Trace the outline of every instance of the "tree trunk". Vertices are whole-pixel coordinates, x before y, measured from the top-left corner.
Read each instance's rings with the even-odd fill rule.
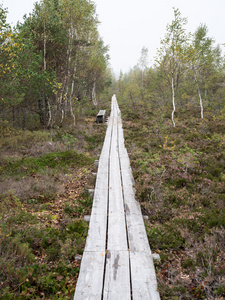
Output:
[[[47,40],[46,33],[46,24],[44,19],[44,49],[43,58],[44,70],[46,70],[46,44]]]
[[[174,82],[173,73],[172,76],[172,100],[173,106],[172,117],[172,121],[174,128],[175,126],[174,117],[175,109],[176,111],[175,103],[175,99],[174,86]]]
[[[75,82],[76,68],[76,63],[75,61],[74,66],[72,80],[70,95],[69,99],[70,105],[70,111],[72,118],[73,116],[74,122],[74,128],[76,125],[76,120],[73,110],[72,100],[73,96]]]
[[[73,48],[73,42],[75,30],[74,29],[71,20],[71,24],[68,32],[68,36],[69,40],[68,42],[66,64],[67,69],[65,72],[64,78],[63,81],[63,85],[59,101],[62,110],[61,111],[61,126],[65,115],[67,111],[67,103],[68,99],[67,99],[69,88],[70,81],[71,75],[70,69],[72,52]]]
[[[40,124],[45,125],[46,125],[46,107],[45,96],[44,93],[42,99],[39,99],[38,102],[38,113],[40,121]]]
[[[201,116],[202,120],[204,118],[203,113],[203,105],[202,100],[201,93],[197,79],[197,73],[195,68],[193,64],[193,66],[194,76],[198,92],[199,99],[200,103],[201,112]]]
[[[92,100],[94,105],[97,106],[96,92],[95,91],[96,84],[95,81],[93,86],[92,93]]]
[[[47,99],[48,109],[49,118],[47,126],[49,128],[53,127],[52,126],[52,118],[51,107],[49,102]]]

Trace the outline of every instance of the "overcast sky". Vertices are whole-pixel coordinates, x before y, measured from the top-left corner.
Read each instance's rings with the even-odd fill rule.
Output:
[[[95,0],[98,17],[101,23],[99,27],[100,34],[104,41],[110,48],[111,66],[117,75],[121,69],[124,73],[137,64],[140,57],[142,46],[149,48],[149,58],[150,64],[152,64],[156,50],[160,45],[160,38],[163,38],[166,32],[166,25],[172,21],[173,17],[173,7],[178,8],[181,12],[182,16],[188,18],[188,31],[194,32],[201,23],[206,24],[209,30],[208,36],[215,38],[217,44],[225,43],[225,0],[137,0]],[[9,9],[8,21],[14,25],[18,20],[22,21],[23,15],[32,11],[34,0],[0,0],[3,5]]]

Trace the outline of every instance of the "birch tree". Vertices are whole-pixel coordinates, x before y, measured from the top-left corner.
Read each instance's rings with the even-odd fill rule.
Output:
[[[77,103],[85,98],[97,105],[97,96],[99,91],[104,88],[105,82],[104,75],[107,68],[107,49],[99,37],[97,26],[98,23],[95,11],[95,6],[93,2],[88,0],[42,0],[34,6],[33,12],[28,16],[24,16],[24,22],[17,25],[12,39],[11,32],[6,25],[6,12],[0,5],[0,42],[0,47],[3,49],[1,59],[4,57],[4,64],[7,70],[0,69],[0,83],[4,84],[4,92],[8,103],[15,98],[13,92],[24,91],[17,97],[24,106],[24,112],[29,106],[29,111],[40,116],[40,121],[44,126],[52,127],[57,121],[57,125],[61,125],[66,117],[71,117],[75,126],[76,118],[76,106],[80,107]],[[9,64],[12,64],[18,71],[9,72]]]
[[[174,115],[176,111],[176,97],[180,82],[185,69],[186,54],[185,50],[187,46],[189,35],[187,35],[184,27],[187,23],[187,19],[182,17],[180,12],[178,9],[174,9],[174,19],[171,24],[172,25],[167,25],[167,32],[164,39],[161,40],[161,46],[157,53],[157,57],[156,61],[157,67],[162,74],[164,78],[167,82],[168,86],[170,86],[172,102],[173,109],[172,111],[171,118],[173,126],[175,127]]]
[[[210,66],[212,66],[214,60],[213,49],[213,39],[206,36],[208,30],[206,25],[200,25],[195,32],[193,36],[193,40],[190,46],[190,58],[191,68],[193,72],[195,82],[198,95],[201,112],[201,118],[204,119],[204,111],[202,95],[202,89],[205,89],[205,98],[207,95],[206,88],[208,79],[209,79],[209,74]],[[207,74],[208,76],[203,76]]]
[[[141,51],[141,57],[140,57],[138,65],[140,66],[142,74],[142,87],[144,84],[144,75],[147,70],[149,61],[148,60],[148,48],[144,47],[143,47]]]

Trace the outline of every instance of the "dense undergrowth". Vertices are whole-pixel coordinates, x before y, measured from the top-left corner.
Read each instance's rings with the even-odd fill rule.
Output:
[[[224,207],[225,193],[225,130],[224,115],[216,115],[209,110],[205,112],[205,118],[201,120],[197,109],[184,110],[180,107],[176,116],[176,127],[174,128],[170,119],[169,108],[164,107],[160,109],[149,104],[141,105],[134,110],[125,101],[120,104],[123,117],[123,123],[127,148],[130,156],[136,186],[136,195],[141,204],[143,213],[149,217],[146,226],[147,233],[152,251],[160,254],[161,261],[155,263],[158,283],[161,299],[222,299],[225,295],[225,211]]]
[[[98,125],[94,123],[94,117],[80,119],[75,130],[69,127],[59,128],[49,131],[42,130],[36,131],[23,131],[12,127],[6,122],[1,123],[0,128],[1,132],[0,183],[0,299],[71,299],[74,293],[80,265],[80,258],[83,252],[88,226],[83,217],[91,213],[92,200],[87,192],[88,188],[93,188],[95,179],[92,173],[94,169],[94,161],[100,153],[105,133],[105,125]]]

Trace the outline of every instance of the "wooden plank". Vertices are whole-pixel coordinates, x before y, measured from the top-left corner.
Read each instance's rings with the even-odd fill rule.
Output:
[[[101,300],[102,295],[103,281],[104,268],[105,260],[105,252],[84,252],[79,276],[75,291],[74,300]]]
[[[121,181],[121,177],[119,159],[117,137],[117,119],[115,110],[113,110],[114,115],[114,119],[112,137],[110,158],[109,179],[109,201],[108,232],[108,250],[127,250],[128,248],[127,243],[127,239],[125,218],[124,209],[122,188]]]
[[[108,134],[106,136],[104,141],[103,148],[102,147],[100,158],[105,157],[103,158],[107,158],[109,154],[110,145],[111,141],[111,128],[109,128],[110,130]]]
[[[100,158],[105,156],[106,155],[105,159],[106,158],[107,158],[109,154],[110,145],[111,141],[112,126],[113,118],[111,114],[108,121],[108,124],[105,137],[103,145],[101,152]]]
[[[99,163],[93,202],[91,218],[89,225],[89,230],[83,255],[81,266],[74,298],[76,300],[90,299],[97,300],[101,300],[102,298],[103,280],[104,282],[105,257],[106,235],[107,222],[108,200],[108,176],[109,154],[111,144],[112,124],[113,120],[111,116],[109,120],[104,143],[99,160]]]
[[[108,174],[109,160],[109,154],[107,155],[105,155],[99,159],[98,166],[98,173],[101,173]]]
[[[129,249],[132,251],[142,251],[151,254],[151,252],[146,232],[142,215],[140,214],[131,214],[126,211],[126,218],[128,235],[128,239]]]
[[[91,216],[88,234],[86,241],[85,250],[90,252],[95,251],[100,251],[104,252],[105,251],[106,241],[106,233],[107,219],[107,215],[103,215],[91,214]]]
[[[107,172],[101,173],[102,172],[97,172],[96,182],[95,185],[95,189],[108,190],[108,174]]]
[[[121,167],[121,171],[122,179],[123,187],[125,187],[127,191],[128,186],[129,187],[133,190],[135,183],[134,179],[132,175],[131,169],[125,169],[122,165]]]
[[[130,278],[129,261],[129,251],[107,251],[106,266],[106,271],[105,275],[104,288],[103,299],[117,300],[121,299],[122,300],[130,300],[131,298]]]
[[[105,251],[106,241],[107,216],[107,212],[108,208],[107,209],[108,201],[108,190],[95,189],[91,217],[89,225],[88,237],[87,238],[85,247],[85,251]]]
[[[139,203],[135,198],[135,194],[133,193],[129,193],[125,192],[124,195],[124,200],[125,212],[128,214],[138,214],[142,216],[141,208]]]
[[[108,220],[109,224],[108,231],[108,244],[107,249],[110,250],[122,250],[124,251],[128,249],[126,231],[126,226],[124,213],[120,213],[119,212],[115,213],[109,213],[109,217]]]
[[[153,262],[152,256],[148,254],[145,252],[135,252],[131,251],[130,254],[131,273],[132,291],[133,299],[136,300],[160,300],[160,298],[159,294],[157,290],[157,284],[154,265]]]
[[[131,274],[132,288],[132,296],[134,300],[144,299],[153,300],[160,299],[157,289],[157,284],[154,266],[150,248],[140,207],[139,203],[136,201],[135,196],[134,180],[128,154],[124,144],[124,139],[122,126],[122,122],[118,121],[118,132],[119,154],[121,169],[124,203],[125,208],[128,237],[128,241],[130,253]]]
[[[108,203],[108,189],[97,189],[97,187],[94,191],[94,197],[92,207],[92,212],[93,214],[102,215],[106,215],[107,217]]]
[[[97,115],[98,116],[100,116],[105,115],[106,111],[107,110],[100,110]]]

